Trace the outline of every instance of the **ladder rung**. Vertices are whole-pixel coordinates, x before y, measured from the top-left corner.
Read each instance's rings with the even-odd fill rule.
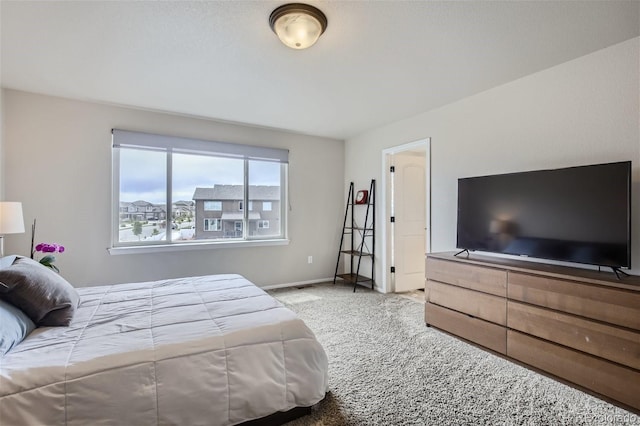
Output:
[[[337,276],[341,278],[346,282],[351,283],[361,283],[370,282],[372,281],[370,277],[368,277],[360,275],[356,276],[356,274],[351,273],[353,274],[346,273],[348,274],[338,274]]]
[[[356,250],[341,250],[340,252],[344,254],[352,255],[357,256],[373,256],[373,253],[370,253],[362,251],[363,252]]]

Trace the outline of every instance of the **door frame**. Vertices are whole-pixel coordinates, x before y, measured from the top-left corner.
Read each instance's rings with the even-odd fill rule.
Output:
[[[390,269],[391,259],[391,252],[388,248],[391,236],[389,216],[391,199],[390,198],[390,171],[388,165],[388,159],[391,155],[407,151],[419,149],[425,151],[425,183],[426,193],[425,200],[426,204],[425,213],[426,234],[425,235],[426,242],[425,253],[431,253],[431,215],[430,211],[431,201],[431,157],[430,152],[431,142],[431,138],[425,138],[416,141],[385,149],[382,150],[382,184],[379,192],[381,196],[380,211],[380,216],[382,224],[380,227],[382,256],[381,257],[381,270],[379,275],[381,278],[380,291],[384,293],[394,292],[396,288],[393,288]]]

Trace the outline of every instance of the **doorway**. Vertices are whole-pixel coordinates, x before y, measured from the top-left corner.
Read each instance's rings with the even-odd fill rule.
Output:
[[[382,245],[383,249],[382,264],[382,291],[387,292],[405,292],[424,288],[425,265],[425,254],[429,252],[431,244],[430,218],[430,138],[383,150],[383,162],[382,215],[385,224],[382,228]]]

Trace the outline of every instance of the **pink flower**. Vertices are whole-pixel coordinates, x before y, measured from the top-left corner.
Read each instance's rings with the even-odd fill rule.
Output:
[[[65,247],[57,244],[40,243],[35,247],[35,251],[39,252],[48,253],[53,253],[57,252],[61,253],[65,251]]]

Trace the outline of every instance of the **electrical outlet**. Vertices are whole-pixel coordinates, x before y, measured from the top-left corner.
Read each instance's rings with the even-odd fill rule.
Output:
[[[308,264],[312,264],[313,262],[313,256],[308,256]]]

